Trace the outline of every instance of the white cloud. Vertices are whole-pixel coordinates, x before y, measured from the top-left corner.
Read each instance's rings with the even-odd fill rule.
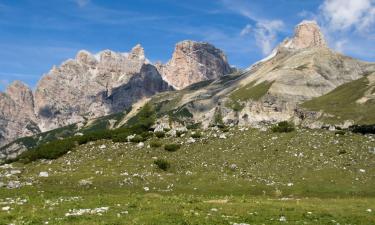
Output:
[[[76,0],[76,4],[77,3],[79,7],[83,7],[89,4],[90,2],[90,0]]]
[[[375,23],[375,0],[325,0],[323,4],[320,7],[320,13],[324,20],[329,26],[330,30],[339,31],[343,31],[348,30],[353,28],[361,32],[367,31],[372,28]]]
[[[271,21],[263,21],[259,22],[256,24],[256,28],[254,30],[256,42],[258,46],[262,49],[262,53],[265,55],[269,55],[275,46],[277,39],[277,35],[279,31],[281,31],[284,26],[283,22],[279,20],[273,20]]]
[[[253,4],[249,1],[239,0],[221,0],[223,5],[230,10],[250,19],[252,21],[256,23],[254,27],[250,24],[248,24],[241,30],[240,35],[243,36],[250,34],[254,36],[257,45],[261,50],[264,55],[268,55],[272,51],[275,46],[278,34],[284,27],[284,22],[281,20],[276,20],[265,18],[264,16],[260,15],[257,9],[258,5]]]
[[[249,24],[248,24],[241,30],[240,35],[243,36],[244,36],[251,33],[252,31],[252,26]]]

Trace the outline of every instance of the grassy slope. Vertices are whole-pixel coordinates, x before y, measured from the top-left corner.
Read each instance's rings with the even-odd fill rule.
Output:
[[[252,82],[243,87],[242,87],[235,91],[230,95],[230,98],[234,101],[240,100],[241,101],[246,101],[250,99],[257,101],[267,93],[273,82],[269,82],[265,81],[255,86],[255,82]]]
[[[370,102],[365,104],[359,104],[355,102],[365,95],[363,94],[371,87],[367,84],[369,83],[367,77],[365,77],[360,79],[343,85],[337,88],[331,92],[325,95],[304,103],[302,107],[309,109],[309,110],[318,111],[322,110],[327,113],[334,115],[334,117],[325,118],[325,121],[330,122],[340,122],[346,120],[353,120],[357,123],[362,124],[375,124],[375,106],[374,102]]]
[[[369,153],[369,149],[375,148],[375,140],[367,137],[353,134],[338,136],[330,132],[318,130],[303,130],[286,134],[275,134],[256,130],[240,131],[235,129],[227,133],[228,139],[219,139],[214,137],[214,131],[205,132],[205,137],[197,143],[189,145],[184,144],[181,149],[172,153],[159,149],[138,148],[132,144],[103,141],[87,144],[57,160],[49,162],[37,162],[25,165],[17,163],[13,166],[24,170],[19,177],[0,178],[5,182],[9,180],[32,181],[33,185],[14,190],[0,189],[0,202],[6,202],[5,198],[20,198],[29,200],[24,205],[8,204],[13,208],[9,213],[0,211],[0,224],[19,223],[26,221],[30,224],[41,224],[48,221],[52,224],[230,224],[230,222],[254,224],[279,224],[280,216],[285,216],[288,222],[294,224],[375,224],[374,214],[365,211],[370,208],[375,209],[375,154]],[[108,212],[101,215],[87,215],[75,217],[64,217],[68,209],[95,208],[103,206],[110,207]],[[165,158],[173,165],[167,173],[157,169],[153,162],[155,158]],[[91,178],[93,184],[84,187],[78,184],[80,180]],[[186,137],[177,139],[167,138],[162,141],[166,143],[186,141]],[[49,171],[49,178],[38,178],[40,171]],[[71,196],[79,196],[76,200],[67,201]],[[102,144],[106,145],[105,149],[98,148]],[[236,165],[237,169],[231,169],[232,164]],[[2,175],[6,169],[0,169]],[[151,191],[144,191],[147,186]]]

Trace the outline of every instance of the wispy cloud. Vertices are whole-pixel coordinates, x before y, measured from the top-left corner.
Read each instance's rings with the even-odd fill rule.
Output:
[[[84,7],[90,3],[90,0],[75,0],[79,7]]]
[[[255,26],[248,24],[241,30],[240,35],[243,36],[250,35],[254,37],[256,41],[257,45],[261,50],[264,55],[268,55],[272,50],[274,48],[277,41],[278,33],[283,30],[284,26],[284,21],[277,19],[269,19],[262,15],[258,15],[261,10],[257,10],[255,5],[250,5],[249,1],[237,0],[221,0],[222,4],[230,10],[243,16],[247,18],[252,22],[255,23]]]

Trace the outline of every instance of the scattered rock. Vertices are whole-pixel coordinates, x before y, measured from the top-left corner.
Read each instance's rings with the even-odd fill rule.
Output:
[[[49,177],[49,173],[44,171],[39,173],[39,177]]]

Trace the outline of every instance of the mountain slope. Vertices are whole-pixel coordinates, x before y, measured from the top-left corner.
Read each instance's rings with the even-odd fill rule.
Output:
[[[375,124],[375,73],[371,74],[358,80],[340,86],[328,94],[313,99],[302,104],[304,108],[315,111],[322,111],[326,114],[323,116],[323,120],[331,123],[347,121],[352,121],[352,123],[361,124]]]

